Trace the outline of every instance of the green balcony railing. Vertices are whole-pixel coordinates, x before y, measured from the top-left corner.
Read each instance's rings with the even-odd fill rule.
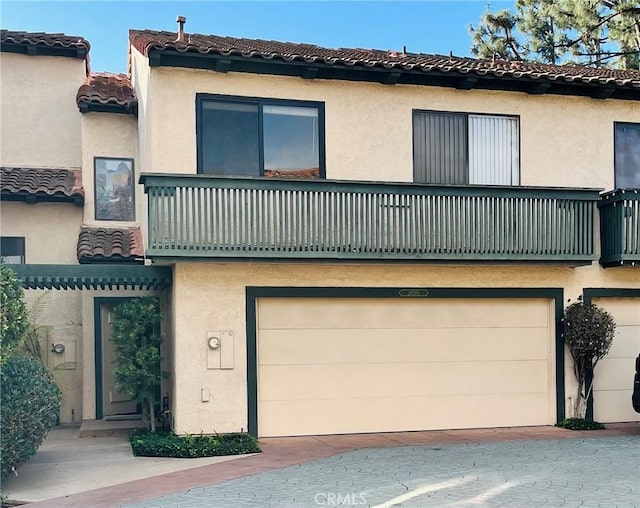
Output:
[[[602,199],[598,204],[600,212],[601,246],[601,254],[600,263],[604,266],[633,265],[640,262],[640,189],[620,189],[602,195]]]
[[[260,178],[235,178],[204,175],[177,175],[143,174],[140,179],[148,196],[149,234],[147,256],[154,257],[345,259],[350,260],[448,260],[461,262],[477,260],[514,261],[548,261],[575,264],[590,263],[594,258],[594,206],[599,197],[597,190],[517,187],[439,186],[415,184],[311,180],[307,181]]]

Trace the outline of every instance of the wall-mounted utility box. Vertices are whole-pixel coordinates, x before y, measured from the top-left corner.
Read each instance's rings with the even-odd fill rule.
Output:
[[[207,330],[206,335],[205,347],[207,348],[207,369],[234,369],[234,335],[233,331],[227,330]]]

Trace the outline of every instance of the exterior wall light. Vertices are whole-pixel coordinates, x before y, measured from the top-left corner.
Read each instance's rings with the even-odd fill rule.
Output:
[[[65,352],[65,348],[64,344],[60,343],[56,343],[58,344],[52,344],[52,352],[58,354],[62,354]]]

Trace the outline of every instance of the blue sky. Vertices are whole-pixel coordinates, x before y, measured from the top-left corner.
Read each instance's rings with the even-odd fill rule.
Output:
[[[178,2],[168,1],[76,1],[60,2],[0,1],[0,16],[2,28],[16,30],[58,32],[86,37],[91,43],[91,68],[95,71],[126,72],[128,28],[176,31],[176,15],[187,16],[186,32],[313,43],[329,47],[352,47],[401,50],[404,45],[411,52],[449,54],[470,56],[469,24],[477,22],[487,6],[487,1],[287,1],[219,1]],[[491,0],[492,11],[511,7],[515,2]]]

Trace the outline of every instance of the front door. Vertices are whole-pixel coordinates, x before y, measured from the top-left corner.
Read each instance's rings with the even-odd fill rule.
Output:
[[[137,411],[137,406],[136,402],[131,400],[129,396],[123,393],[117,389],[115,379],[114,370],[117,366],[114,343],[112,339],[113,335],[113,310],[116,304],[108,303],[102,303],[100,306],[101,330],[102,362],[102,403],[103,417],[111,417],[119,415],[135,414]]]

